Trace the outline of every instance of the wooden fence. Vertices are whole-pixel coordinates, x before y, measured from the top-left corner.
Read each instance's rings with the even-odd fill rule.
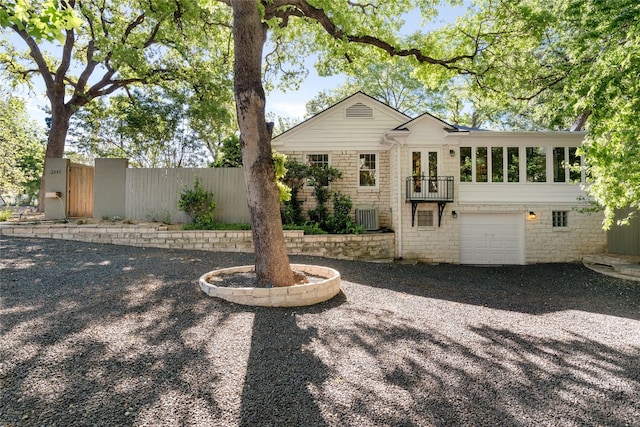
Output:
[[[186,214],[178,210],[177,204],[182,191],[193,188],[196,176],[205,189],[213,193],[216,205],[215,214],[216,221],[224,223],[249,223],[250,219],[247,204],[244,177],[242,168],[205,168],[149,169],[127,168],[126,173],[125,206],[125,218],[135,220],[164,220],[168,215],[172,223],[187,223],[191,221]]]
[[[618,225],[614,224],[608,232],[607,238],[608,240],[608,252],[617,254],[628,255],[633,255],[640,256],[640,220],[637,216],[630,221],[630,225]],[[620,210],[616,212],[616,220],[626,217],[631,210],[627,209],[625,210]]]

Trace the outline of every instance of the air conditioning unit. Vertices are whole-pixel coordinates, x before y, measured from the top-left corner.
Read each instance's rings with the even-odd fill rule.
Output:
[[[379,230],[379,224],[378,209],[374,208],[369,208],[365,209],[359,208],[356,211],[356,222],[360,225],[364,226],[367,231],[372,230]]]

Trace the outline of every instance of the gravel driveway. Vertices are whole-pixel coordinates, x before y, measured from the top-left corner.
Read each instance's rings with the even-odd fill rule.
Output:
[[[270,309],[239,306],[205,296],[197,287],[197,277],[214,268],[252,263],[252,255],[138,248],[54,240],[0,237],[0,426],[159,426],[384,426],[505,425],[528,426],[640,426],[640,283],[605,277],[574,263],[486,268],[449,265],[374,264],[292,256],[294,262],[328,265],[342,271],[342,293],[331,301],[311,308]]]

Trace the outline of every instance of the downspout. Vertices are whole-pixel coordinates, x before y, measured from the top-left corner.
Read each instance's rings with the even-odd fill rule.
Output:
[[[397,174],[398,186],[397,205],[398,225],[399,231],[397,234],[398,238],[397,247],[397,258],[402,260],[403,256],[403,243],[402,239],[403,235],[402,220],[402,191],[401,156],[400,143],[395,142],[397,153]]]
[[[397,195],[397,199],[396,214],[397,218],[396,243],[396,259],[402,259],[403,249],[403,241],[402,218],[402,189],[401,156],[400,143],[393,138],[389,138],[385,135],[382,140],[382,143],[388,143],[395,146],[397,153],[397,184],[398,188]]]

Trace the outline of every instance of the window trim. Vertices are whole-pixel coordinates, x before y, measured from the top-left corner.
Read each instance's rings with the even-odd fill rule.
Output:
[[[486,184],[513,185],[517,184],[528,185],[550,184],[554,185],[561,184],[584,184],[586,179],[584,169],[580,171],[580,180],[572,180],[569,168],[565,166],[565,181],[555,182],[554,158],[553,154],[555,149],[563,149],[565,158],[569,162],[571,150],[579,150],[580,146],[571,145],[560,143],[556,144],[550,143],[535,144],[529,143],[522,145],[510,143],[501,144],[479,143],[468,143],[459,145],[459,159],[457,167],[458,181],[462,184]],[[527,168],[530,158],[527,154],[528,149],[540,149],[544,149],[545,155],[544,162],[540,162],[545,169],[544,181],[529,181]],[[492,181],[493,163],[492,153],[494,148],[502,148],[503,170],[503,181]],[[487,166],[487,181],[477,181],[477,148],[487,148],[486,160]],[[518,181],[509,181],[509,149],[518,149]],[[463,180],[463,166],[463,149],[470,149],[470,181]],[[581,166],[584,167],[584,156],[576,156],[576,160],[579,160]]]
[[[309,156],[314,155],[326,155],[327,157],[327,166],[331,166],[331,153],[329,152],[305,152],[304,155],[304,163],[308,165],[310,164],[309,157]],[[313,186],[309,184],[309,180],[307,179],[304,184],[305,189],[306,188],[313,188]]]
[[[379,189],[380,183],[379,179],[380,159],[380,152],[364,151],[362,152],[358,152],[357,157],[358,160],[357,165],[357,180],[358,184],[357,186],[359,190],[375,190]],[[375,155],[375,168],[374,170],[375,174],[374,178],[375,180],[375,185],[369,186],[365,186],[361,185],[360,180],[360,170],[361,172],[360,163],[361,157],[360,156],[364,155]]]
[[[565,210],[552,210],[552,228],[556,230],[567,230],[569,227],[569,211]]]

